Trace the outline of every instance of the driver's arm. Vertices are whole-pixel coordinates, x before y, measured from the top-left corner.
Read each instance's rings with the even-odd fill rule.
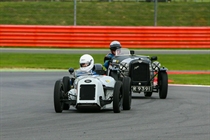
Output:
[[[107,70],[108,68],[108,67],[112,58],[115,56],[111,54],[107,54],[104,59],[104,66]]]
[[[109,63],[111,61],[107,60],[104,62],[104,66],[107,70],[108,69]]]

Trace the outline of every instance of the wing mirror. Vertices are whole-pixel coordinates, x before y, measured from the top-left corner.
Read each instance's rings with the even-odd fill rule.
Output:
[[[74,68],[69,68],[69,70],[68,70],[71,75],[74,71]]]
[[[135,54],[135,51],[134,50],[130,50],[130,54],[133,55]]]

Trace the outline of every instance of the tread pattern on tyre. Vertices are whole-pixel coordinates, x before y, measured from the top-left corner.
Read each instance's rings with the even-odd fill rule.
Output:
[[[63,104],[61,101],[60,103],[61,95],[62,81],[58,80],[57,80],[54,87],[54,108],[56,113],[61,113],[63,110]]]
[[[67,94],[67,95],[64,96],[67,96],[63,98],[68,99],[68,95],[67,92],[70,90],[70,78],[68,76],[64,76],[62,82],[63,80],[64,89],[64,93]],[[64,103],[63,109],[65,110],[69,110],[70,106],[69,104]]]
[[[120,110],[121,108],[120,105],[121,107],[120,101],[121,103],[120,98],[120,93],[122,86],[122,82],[118,81],[117,80],[114,87],[113,98],[113,109],[114,113],[119,113],[122,111]]]
[[[166,99],[168,91],[168,76],[166,72],[160,72],[159,77],[158,81],[159,80],[158,84],[159,82],[159,98],[162,99]]]
[[[123,80],[123,86],[122,90],[123,94],[123,110],[130,110],[131,106],[131,81],[130,77],[124,77]]]

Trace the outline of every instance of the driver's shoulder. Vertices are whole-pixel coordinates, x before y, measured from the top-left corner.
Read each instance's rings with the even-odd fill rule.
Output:
[[[109,52],[109,53],[106,54],[106,56],[108,56],[113,55],[113,54]]]

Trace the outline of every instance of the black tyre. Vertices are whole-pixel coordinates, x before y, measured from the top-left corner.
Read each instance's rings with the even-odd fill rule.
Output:
[[[122,93],[121,95],[122,87],[122,82],[118,81],[117,80],[114,87],[113,100],[113,109],[114,113],[120,113],[122,104]]]
[[[159,92],[159,98],[162,99],[166,99],[168,91],[168,76],[166,72],[161,72],[158,74],[158,78]]]
[[[152,92],[144,92],[145,97],[151,97],[152,96]]]
[[[131,108],[131,97],[132,99],[131,94],[131,81],[130,77],[124,77],[123,80],[122,93],[123,91],[123,110],[130,110]]]
[[[112,77],[117,81],[119,80],[118,77],[118,76],[117,72],[111,72],[110,75]]]
[[[63,84],[61,80],[57,80],[54,86],[54,108],[56,113],[61,113],[63,110],[63,103],[61,102],[63,91],[64,93],[63,88]]]
[[[62,80],[63,81],[64,91],[64,99],[68,99],[68,92],[70,89],[70,78],[68,76],[64,76]],[[64,103],[63,108],[63,110],[69,110],[70,106],[69,104]]]

